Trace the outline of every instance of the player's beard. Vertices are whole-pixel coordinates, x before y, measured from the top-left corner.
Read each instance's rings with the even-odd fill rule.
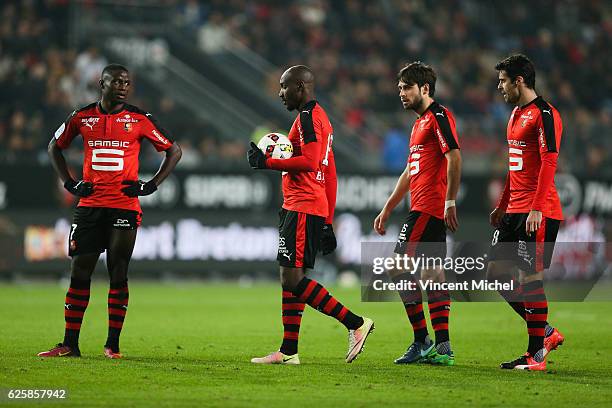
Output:
[[[420,108],[423,102],[423,97],[420,95],[418,95],[414,100],[413,102],[408,104],[405,109],[408,110],[418,111],[419,106]]]
[[[515,87],[504,93],[506,96],[506,101],[508,104],[515,105],[520,99],[520,93],[516,87]]]

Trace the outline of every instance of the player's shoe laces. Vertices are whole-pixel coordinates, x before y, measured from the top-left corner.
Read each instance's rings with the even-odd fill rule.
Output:
[[[119,352],[115,352],[109,347],[104,347],[104,353],[105,357],[112,359],[119,359],[123,357],[121,353]]]
[[[552,333],[544,339],[544,356],[548,355],[551,351],[555,350],[564,343],[564,336],[554,327]]]
[[[278,364],[299,365],[300,363],[299,357],[297,353],[293,355],[286,355],[279,351],[275,351],[264,357],[254,358],[250,359],[252,363],[259,364]]]
[[[433,341],[430,340],[425,342],[420,342],[416,341],[411,344],[403,355],[395,360],[394,361],[395,364],[408,364],[415,363],[428,358],[436,353],[435,346]]]
[[[451,349],[450,341],[446,341],[436,344],[434,351],[431,355],[427,356],[423,361],[424,362],[435,365],[439,365],[452,366],[455,362],[454,355]]]
[[[374,329],[374,323],[372,319],[363,316],[363,324],[358,328],[354,330],[349,330],[348,339],[349,344],[348,348],[348,352],[345,361],[350,364],[358,355],[362,351],[364,347],[365,342],[368,336]]]
[[[546,361],[543,355],[545,349],[542,349],[534,356],[527,352],[522,356],[512,361],[508,362],[501,363],[500,368],[505,369],[513,369],[535,371],[546,371]]]
[[[72,347],[65,345],[62,343],[58,343],[56,346],[49,350],[38,353],[37,356],[42,357],[80,357],[81,355],[80,351],[78,347]]]

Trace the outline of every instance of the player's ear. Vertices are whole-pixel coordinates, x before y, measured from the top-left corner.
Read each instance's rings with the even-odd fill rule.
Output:
[[[430,84],[426,83],[422,86],[422,94],[425,95],[425,93],[429,94],[429,85]]]

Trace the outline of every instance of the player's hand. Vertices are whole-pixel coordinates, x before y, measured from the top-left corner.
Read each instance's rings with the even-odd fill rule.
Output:
[[[506,212],[503,210],[499,208],[495,208],[491,213],[489,219],[490,224],[496,228],[498,228],[500,224],[502,219]]]
[[[526,222],[526,232],[528,236],[530,236],[539,229],[542,221],[542,212],[540,211],[535,210],[531,210],[528,215]]]
[[[383,209],[375,219],[374,222],[374,230],[380,235],[385,235],[386,233],[385,225],[388,220],[390,213],[387,212]]]
[[[332,224],[324,224],[322,231],[321,242],[320,247],[323,254],[324,255],[330,254],[335,250],[337,246],[337,242],[333,228]]]
[[[252,169],[266,169],[266,159],[264,154],[253,141],[250,143],[251,149],[247,153],[248,161]]]
[[[147,196],[153,193],[157,190],[157,186],[154,181],[145,182],[141,180],[136,181],[130,180],[126,180],[121,183],[129,186],[124,188],[121,191],[129,197]]]
[[[450,231],[454,233],[457,229],[459,224],[458,225],[458,220],[457,216],[456,207],[454,204],[453,206],[449,207],[445,210],[444,217],[445,224]]]
[[[93,189],[93,184],[90,182],[86,182],[82,180],[76,181],[70,178],[64,182],[64,188],[72,194],[79,197],[86,197],[92,194],[94,190]]]

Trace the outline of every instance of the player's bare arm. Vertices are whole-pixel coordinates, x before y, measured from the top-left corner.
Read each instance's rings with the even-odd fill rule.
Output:
[[[61,148],[57,145],[55,136],[51,140],[48,146],[48,153],[52,164],[56,172],[62,181],[66,190],[77,196],[86,197],[93,193],[93,184],[82,180],[78,181],[74,180],[69,171]]]
[[[166,178],[172,171],[182,156],[182,152],[179,145],[175,141],[165,152],[165,156],[157,172],[151,180],[147,182],[140,180],[135,181],[129,180],[124,181],[123,184],[129,185],[121,190],[124,194],[130,197],[144,196],[149,195],[155,192],[157,188]]]
[[[490,214],[489,219],[490,224],[494,227],[498,228],[500,224],[502,219],[506,213],[507,207],[509,201],[510,193],[510,175],[507,173],[504,189],[501,196],[497,206]]]
[[[160,185],[174,169],[182,156],[182,151],[179,145],[175,141],[165,152],[165,156],[158,170],[152,179],[156,186]]]
[[[389,197],[384,207],[374,221],[374,230],[380,235],[386,235],[386,230],[385,225],[389,218],[394,208],[404,199],[410,188],[410,171],[408,164],[403,173],[399,177],[393,192]]]
[[[461,170],[461,155],[459,149],[453,149],[444,154],[447,161],[447,189],[445,203],[445,207],[444,220],[447,227],[450,231],[455,232],[459,226],[458,221],[455,202],[460,184]]]

